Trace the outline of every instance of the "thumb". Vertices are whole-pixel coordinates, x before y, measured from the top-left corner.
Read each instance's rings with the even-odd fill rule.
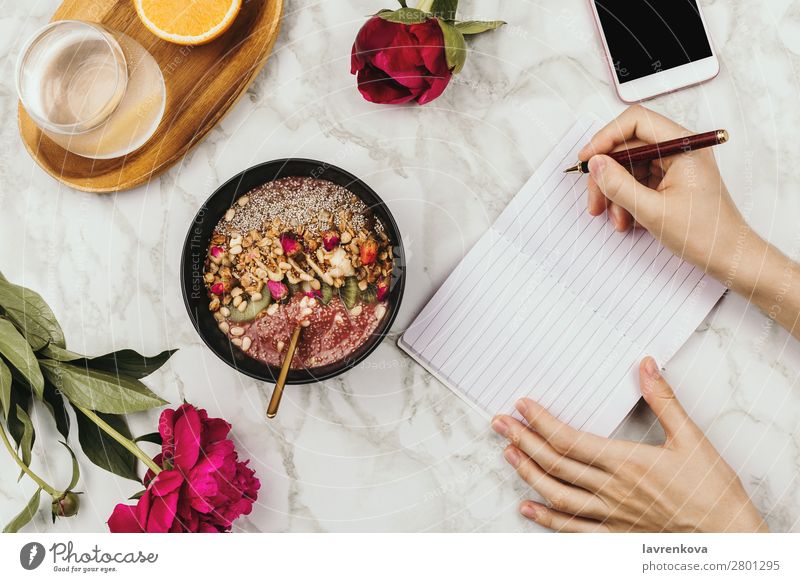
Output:
[[[643,397],[653,411],[665,431],[668,440],[680,439],[682,435],[699,436],[699,429],[690,418],[676,397],[671,387],[661,375],[655,360],[651,357],[645,357],[640,364],[640,386]]]
[[[616,161],[605,155],[595,155],[589,161],[589,169],[591,176],[599,188],[608,199],[629,211],[638,222],[643,223],[642,219],[656,203],[658,193],[638,181],[632,174]]]

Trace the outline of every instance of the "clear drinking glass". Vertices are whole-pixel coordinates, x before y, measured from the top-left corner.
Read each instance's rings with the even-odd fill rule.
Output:
[[[153,135],[163,116],[166,99],[166,91],[162,73],[154,58],[137,42],[124,34],[96,24],[73,20],[52,22],[37,32],[22,50],[17,64],[16,77],[18,94],[25,111],[49,137],[68,151],[88,158],[105,159],[123,156],[139,148]]]

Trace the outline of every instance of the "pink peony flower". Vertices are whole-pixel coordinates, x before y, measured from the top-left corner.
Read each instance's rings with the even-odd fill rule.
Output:
[[[261,484],[246,462],[240,462],[233,443],[227,436],[232,426],[222,419],[209,418],[205,410],[185,404],[175,410],[164,410],[159,421],[159,432],[162,438],[162,452],[153,460],[164,469],[157,476],[149,469],[144,479],[146,490],[135,506],[118,504],[107,521],[111,533],[228,532],[236,518],[250,513]]]

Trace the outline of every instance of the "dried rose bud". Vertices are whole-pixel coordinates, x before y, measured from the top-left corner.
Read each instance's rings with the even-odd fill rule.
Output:
[[[280,236],[280,242],[285,255],[288,256],[292,256],[302,251],[302,246],[294,234],[289,233],[285,233]]]
[[[322,237],[323,241],[323,245],[326,251],[331,251],[339,245],[340,241],[340,234],[335,230],[331,229],[323,232]]]
[[[389,289],[389,285],[385,281],[381,281],[377,286],[376,298],[379,302],[384,300],[388,294]]]
[[[378,245],[376,241],[372,239],[368,239],[360,248],[360,258],[363,265],[368,265],[374,263],[377,257],[378,251]]]
[[[218,246],[214,246],[210,249],[210,253],[211,257],[215,258],[219,258],[224,254],[224,250],[222,247]]]
[[[276,301],[280,301],[287,297],[288,293],[288,287],[284,283],[270,280],[268,283],[268,288],[272,297]]]
[[[71,517],[77,514],[80,504],[78,496],[72,492],[67,492],[57,499],[53,499],[51,510],[54,516],[63,517]]]
[[[222,295],[224,292],[224,285],[221,281],[211,286],[211,292],[216,295]]]
[[[317,299],[322,297],[322,294],[320,290],[310,290],[312,291],[305,292],[304,295],[309,298],[313,298]]]

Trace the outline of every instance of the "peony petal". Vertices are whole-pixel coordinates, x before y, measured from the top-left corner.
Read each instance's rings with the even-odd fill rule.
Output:
[[[368,65],[367,67],[358,73],[358,88],[363,97],[368,101],[376,103],[387,104],[395,104],[406,103],[413,100],[415,96],[408,88],[404,87],[390,78],[382,71]]]
[[[371,59],[371,53],[397,44],[395,40],[398,34],[407,35],[406,28],[404,24],[390,22],[374,15],[362,27],[357,34],[354,46],[354,50],[358,54],[359,58],[367,62]]]
[[[107,522],[110,533],[143,533],[144,529],[137,515],[137,507],[123,504],[117,504]]]
[[[158,497],[162,497],[171,493],[178,489],[182,484],[184,480],[183,474],[176,470],[165,470],[158,474],[149,487],[149,491],[154,495]]]
[[[174,455],[174,443],[173,439],[174,435],[174,422],[175,410],[171,409],[166,409],[160,414],[158,425],[158,430],[162,440],[162,455],[168,459],[172,459]]]
[[[203,421],[203,446],[226,439],[231,429],[231,424],[220,418],[211,418]]]
[[[196,409],[190,405],[184,405],[180,407],[176,416],[174,440],[175,446],[173,461],[174,466],[185,472],[189,471],[197,461],[200,451],[201,429],[201,421]]]
[[[444,48],[444,38],[440,25],[434,20],[430,20],[423,23],[411,25],[410,30],[410,34],[415,38],[419,51],[422,60],[426,69],[436,76],[442,76],[449,71]]]
[[[450,81],[451,75],[448,73],[446,77],[436,77],[438,78],[431,77],[431,85],[424,93],[419,96],[418,102],[421,106],[437,98],[443,93]]]
[[[164,497],[154,497],[152,503],[148,517],[146,529],[147,533],[167,533],[173,525],[177,507],[179,495],[178,491],[175,491]]]

